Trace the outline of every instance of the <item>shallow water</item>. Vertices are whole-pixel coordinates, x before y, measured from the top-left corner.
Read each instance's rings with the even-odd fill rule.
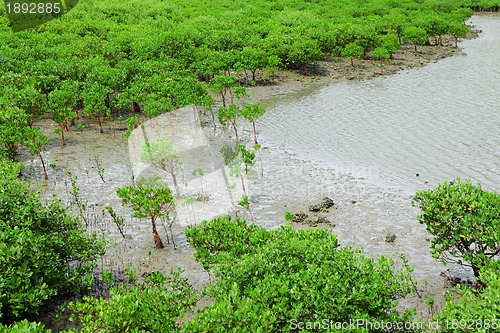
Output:
[[[479,38],[460,43],[463,53],[419,68],[407,70],[397,74],[363,81],[335,82],[313,90],[266,101],[268,111],[260,122],[261,137],[272,142],[283,142],[287,151],[302,159],[316,163],[323,167],[365,178],[372,183],[399,188],[411,193],[425,186],[426,181],[431,185],[460,176],[483,184],[487,189],[500,189],[500,138],[498,134],[500,119],[500,17],[496,15],[480,15],[473,18],[470,22],[484,31]]]

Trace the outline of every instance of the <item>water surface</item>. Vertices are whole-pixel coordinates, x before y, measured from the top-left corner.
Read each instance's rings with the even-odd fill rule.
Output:
[[[261,136],[266,139],[284,143],[287,150],[301,159],[308,160],[341,173],[349,173],[356,177],[363,177],[376,184],[405,189],[410,193],[422,188],[426,182],[433,186],[440,182],[453,179],[458,176],[482,183],[485,188],[498,190],[500,186],[500,139],[499,135],[500,111],[500,17],[496,15],[481,15],[472,17],[471,23],[483,31],[479,38],[465,41],[459,45],[463,52],[420,68],[415,68],[393,75],[362,81],[336,82],[307,93],[294,94],[267,101],[268,111],[261,121]]]

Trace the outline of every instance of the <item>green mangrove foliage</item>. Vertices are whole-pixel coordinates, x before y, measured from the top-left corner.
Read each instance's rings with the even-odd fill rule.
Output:
[[[49,329],[49,330],[45,329],[45,325],[41,323],[31,322],[29,322],[29,321],[25,319],[23,320],[15,323],[11,325],[5,326],[0,323],[0,332],[19,333],[27,333],[25,332],[34,333],[49,333],[53,332]]]
[[[231,252],[235,258],[239,258],[243,255],[253,252],[258,245],[267,242],[270,235],[265,229],[258,227],[254,224],[248,225],[245,220],[237,218],[233,220],[230,216],[226,216],[209,221],[203,221],[203,227],[197,226],[186,229],[186,239],[195,250],[194,256],[197,261],[202,263],[205,270],[209,271],[213,270],[214,265],[219,264],[218,253]]]
[[[221,148],[220,151],[224,160],[224,165],[228,167],[231,176],[239,176],[242,184],[243,195],[246,196],[245,179],[247,174],[249,170],[255,163],[255,153],[247,150],[245,145],[236,144],[234,149],[230,146],[226,145]]]
[[[214,100],[208,91],[220,95],[223,105],[218,118],[231,126],[240,115],[252,122],[257,143],[254,119],[264,112],[254,106],[232,107],[244,81],[237,78],[236,72],[252,73],[245,84],[257,82],[259,74],[272,85],[277,69],[299,68],[306,74],[309,63],[332,57],[360,58],[377,57],[383,63],[405,42],[421,45],[430,43],[441,44],[443,35],[455,35],[455,43],[468,30],[463,24],[472,14],[472,10],[498,10],[500,0],[406,0],[396,1],[374,0],[306,1],[224,0],[160,1],[112,0],[108,1],[80,0],[78,5],[66,15],[36,28],[15,33],[9,28],[4,7],[0,7],[0,216],[2,259],[0,305],[3,316],[15,317],[27,312],[34,312],[58,291],[76,283],[92,267],[87,264],[102,252],[102,243],[93,236],[86,237],[78,220],[70,216],[58,200],[44,206],[28,186],[18,179],[20,167],[7,166],[5,161],[14,159],[22,146],[40,158],[47,178],[42,152],[48,140],[35,121],[42,116],[53,121],[59,128],[63,145],[65,130],[91,128],[74,122],[80,117],[97,121],[100,133],[106,130],[105,122],[126,107],[133,113],[125,117],[127,138],[145,115],[150,118],[186,105],[202,105],[204,110],[210,110],[215,129]],[[312,319],[317,314],[342,319],[357,315],[372,319],[407,319],[409,315],[389,311],[397,297],[409,292],[407,272],[395,272],[392,261],[382,256],[378,262],[363,257],[356,248],[339,248],[334,237],[325,231],[292,231],[286,228],[273,232],[248,227],[249,238],[221,250],[207,249],[210,257],[217,256],[214,269],[221,278],[210,292],[216,303],[204,311],[185,327],[189,330],[280,330],[290,318]],[[492,232],[496,227],[496,196],[471,189],[453,189],[439,189],[452,195],[458,202],[423,193],[416,199],[426,212],[421,219],[436,236],[433,253],[439,257],[444,251],[459,255],[479,273],[485,260],[498,252],[498,235]],[[151,218],[154,232],[156,219],[165,217],[173,201],[170,190],[138,184],[119,190],[124,204],[131,204],[136,216]],[[171,173],[178,198],[175,172],[181,168],[176,153],[168,142],[147,142],[140,159]],[[242,180],[254,159],[251,153],[238,147],[227,149],[227,164]],[[348,288],[360,290],[354,297],[346,298]],[[222,240],[213,239],[213,248],[218,249]],[[229,310],[234,321],[222,319]],[[237,264],[230,267],[229,261],[238,258]],[[76,196],[76,177],[71,180]],[[161,240],[155,236],[156,246],[162,246]],[[118,331],[133,330],[120,325]],[[161,329],[169,330],[170,320]]]
[[[180,332],[181,325],[178,321],[194,308],[198,299],[198,295],[186,279],[180,277],[181,270],[176,271],[172,268],[170,276],[166,276],[159,272],[154,272],[147,275],[144,283],[139,283],[133,278],[129,285],[122,284],[110,290],[110,299],[96,299],[87,295],[82,302],[71,303],[69,307],[74,313],[70,320],[84,324],[82,330],[72,330],[67,332],[95,332],[99,331],[112,332]],[[129,272],[129,276],[133,273]]]
[[[91,262],[104,253],[104,241],[97,238],[96,233],[87,237],[85,229],[77,218],[71,216],[61,201],[54,200],[46,204],[41,201],[29,184],[17,178],[21,166],[0,159],[0,306],[0,314],[3,318],[18,317],[27,313],[35,313],[48,300],[60,292],[79,285],[81,277],[94,268]]]
[[[145,142],[141,152],[140,158],[142,162],[152,165],[170,174],[173,180],[174,186],[176,193],[176,198],[180,197],[179,189],[176,176],[177,172],[181,170],[181,165],[183,164],[179,159],[177,151],[174,149],[172,141],[167,139],[161,139],[160,141],[156,142],[149,141]]]
[[[450,298],[446,301],[445,308],[442,312],[437,315],[435,319],[439,320],[443,327],[442,332],[448,333],[455,332],[471,332],[471,331],[483,333],[496,332],[500,332],[500,261],[488,261],[480,270],[481,279],[488,287],[480,293],[475,293],[467,287],[457,287],[462,297],[457,303]]]
[[[170,189],[164,184],[153,178],[146,179],[141,177],[134,186],[128,186],[124,188],[117,188],[117,196],[122,199],[122,205],[130,205],[134,212],[132,216],[134,217],[143,218],[148,217],[151,219],[152,231],[156,248],[164,248],[163,243],[157,231],[156,224],[157,219],[167,216],[174,207],[173,197]]]
[[[486,263],[500,253],[500,195],[495,192],[484,191],[480,184],[474,185],[468,180],[464,183],[458,177],[456,180],[439,184],[437,188],[424,191],[419,191],[413,199],[413,205],[419,206],[423,213],[418,218],[419,223],[425,224],[429,233],[435,236],[431,242],[431,252],[435,258],[440,258],[443,263],[452,262],[471,267],[477,280],[478,286],[485,284],[481,279],[480,270]]]
[[[257,137],[256,125],[255,122],[258,117],[263,115],[266,111],[266,109],[260,106],[260,103],[251,104],[247,103],[242,109],[240,113],[244,118],[252,123],[254,135],[254,142],[256,145],[258,144]]]
[[[335,235],[325,229],[307,229],[295,231],[286,225],[275,231],[268,231],[254,225],[248,226],[244,220],[233,220],[228,215],[186,230],[187,241],[195,248],[195,257],[208,270],[212,270],[219,279],[206,290],[215,303],[204,309],[191,321],[184,325],[186,332],[278,332],[289,331],[295,323],[313,322],[319,318],[333,318],[340,323],[355,318],[371,321],[410,321],[414,310],[392,311],[398,300],[414,290],[414,282],[410,275],[412,268],[402,255],[403,267],[397,271],[394,261],[390,258],[379,255],[378,260],[364,257],[361,250],[350,246],[340,247]],[[325,331],[317,328],[308,331]]]

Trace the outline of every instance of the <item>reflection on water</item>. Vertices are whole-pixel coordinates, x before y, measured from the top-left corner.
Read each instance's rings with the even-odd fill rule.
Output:
[[[261,121],[261,137],[267,140],[277,140],[283,142],[289,151],[299,158],[309,160],[342,173],[350,173],[378,184],[400,187],[412,192],[418,189],[460,176],[481,182],[485,188],[497,190],[500,186],[500,138],[498,134],[500,119],[500,17],[496,15],[486,16],[474,16],[470,22],[483,31],[479,39],[464,41],[460,46],[464,53],[422,67],[405,71],[398,74],[364,81],[333,83],[305,94],[299,94],[267,101],[268,111]],[[361,175],[356,175],[356,170],[363,170]]]

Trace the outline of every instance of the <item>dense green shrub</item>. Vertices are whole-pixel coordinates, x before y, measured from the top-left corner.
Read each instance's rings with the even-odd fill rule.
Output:
[[[26,182],[17,179],[19,166],[0,159],[0,314],[9,317],[17,317],[27,313],[36,312],[41,305],[64,288],[72,286],[79,281],[79,277],[93,267],[89,262],[104,252],[103,241],[98,240],[95,234],[87,237],[85,230],[82,230],[79,220],[69,215],[65,206],[57,200],[44,204]]]
[[[5,325],[0,324],[0,333],[36,333],[50,333],[53,331],[45,329],[45,325],[41,323],[30,322],[25,319],[25,320],[18,322],[8,326],[3,326]]]
[[[18,146],[23,140],[24,130],[27,123],[27,115],[22,111],[15,107],[4,105],[0,99],[0,157],[6,157],[12,159],[17,155]]]
[[[500,261],[491,261],[481,268],[481,279],[488,287],[478,294],[473,292],[468,288],[458,287],[459,290],[463,297],[458,303],[451,300],[446,301],[446,308],[440,313],[436,317],[443,329],[442,332],[469,332],[473,331],[483,333],[496,332],[500,332]]]
[[[195,250],[194,256],[197,261],[202,263],[205,270],[210,271],[214,265],[219,263],[218,254],[228,252],[232,254],[234,258],[239,259],[244,255],[256,251],[257,247],[265,243],[271,238],[271,234],[263,228],[259,227],[254,224],[248,225],[245,220],[236,217],[233,221],[230,215],[222,217],[218,217],[210,221],[203,221],[202,226],[196,226],[189,228],[185,231],[186,239]]]
[[[261,331],[276,332],[289,331],[301,322],[320,322],[325,319],[341,322],[352,320],[381,321],[406,321],[411,319],[413,311],[409,310],[401,313],[392,310],[399,298],[414,290],[414,283],[410,275],[412,267],[404,261],[404,267],[396,272],[394,260],[381,256],[376,260],[364,257],[361,250],[350,246],[340,247],[335,235],[328,230],[307,229],[295,231],[288,225],[271,232],[255,226],[244,227],[244,220],[233,221],[229,218],[218,218],[215,225],[207,222],[188,238],[200,254],[200,249],[216,257],[215,274],[219,279],[207,291],[216,302],[202,311],[191,321],[185,324],[185,330],[192,332],[256,332]],[[246,241],[238,241],[239,237],[232,235],[234,231],[242,235]],[[235,240],[233,249],[230,239]]]
[[[500,194],[482,190],[480,184],[474,186],[469,180],[462,182],[458,177],[457,180],[439,184],[437,188],[424,191],[419,191],[413,199],[413,205],[418,205],[424,213],[418,217],[419,223],[426,225],[429,233],[435,236],[431,242],[431,252],[435,258],[440,258],[443,263],[452,262],[471,267],[480,286],[480,268],[487,261],[500,253]]]
[[[191,311],[197,301],[197,294],[185,278],[180,278],[181,270],[175,271],[171,269],[171,276],[165,276],[159,272],[154,272],[147,276],[144,283],[135,283],[129,287],[122,285],[112,288],[110,292],[111,296],[109,300],[101,298],[84,297],[84,302],[71,303],[69,308],[75,312],[71,319],[83,323],[84,327],[80,332],[92,332],[103,331],[113,333],[132,332],[178,332],[180,324],[178,320],[184,317],[187,311]]]

